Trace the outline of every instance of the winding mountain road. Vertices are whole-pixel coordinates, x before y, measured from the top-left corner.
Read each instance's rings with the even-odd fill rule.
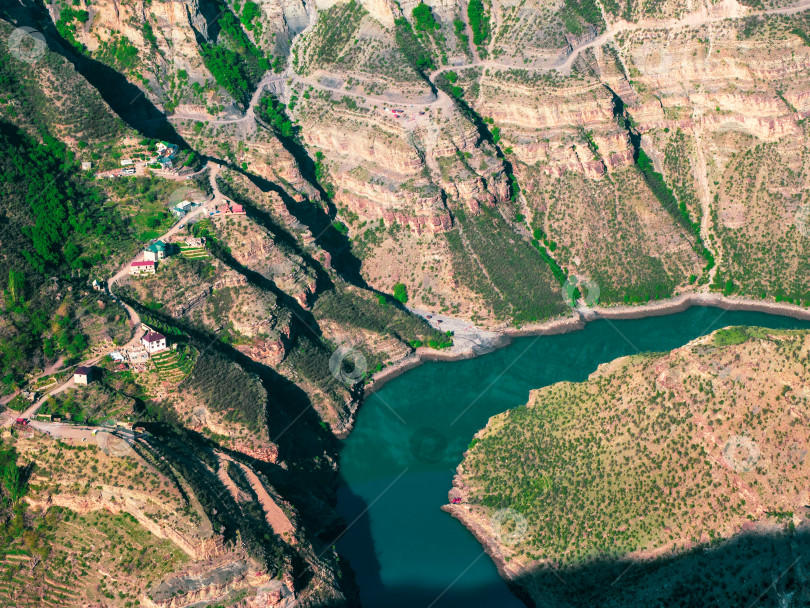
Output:
[[[476,60],[456,65],[442,66],[429,74],[428,79],[435,85],[435,79],[441,73],[475,67],[536,72],[549,72],[555,70],[563,74],[568,74],[579,55],[590,48],[600,47],[614,40],[617,34],[636,30],[677,29],[688,27],[697,27],[707,24],[754,16],[777,15],[791,15],[810,9],[810,1],[805,1],[793,6],[754,11],[734,0],[724,0],[709,9],[705,7],[679,18],[663,19],[643,19],[637,22],[630,22],[620,19],[610,23],[602,34],[574,48],[564,58],[542,66],[528,66],[491,60]],[[266,75],[258,84],[244,115],[240,117],[221,119],[210,119],[207,115],[195,114],[176,114],[167,118],[172,121],[193,120],[205,121],[210,125],[228,125],[254,121],[255,109],[265,89],[271,84],[288,80],[315,88],[362,100],[369,104],[381,104],[400,105],[415,109],[442,108],[450,109],[454,101],[440,89],[432,101],[397,101],[388,97],[363,94],[344,90],[341,86],[329,86],[317,80],[295,74],[291,60],[283,73]],[[315,24],[316,18],[311,15],[309,25],[295,37],[291,46],[290,55],[297,44]]]
[[[124,308],[129,318],[130,326],[133,331],[133,336],[128,342],[66,368],[61,367],[61,360],[47,368],[48,374],[44,372],[31,381],[30,386],[40,377],[65,369],[69,369],[81,366],[93,366],[106,356],[115,351],[126,350],[138,345],[141,338],[140,328],[142,321],[136,310],[116,296],[113,290],[114,285],[129,274],[130,260],[117,273],[107,281],[107,291],[112,300]],[[5,425],[11,424],[14,419],[19,417],[32,419],[48,398],[61,393],[74,385],[72,374],[68,376],[55,387],[46,392],[22,413],[18,413],[11,411],[4,412]],[[158,238],[162,240],[170,238],[175,235],[194,218],[199,216],[203,211],[202,207],[185,216],[176,223],[166,232]],[[219,169],[219,164],[209,161],[207,168],[211,169],[210,179],[215,195],[212,202],[216,201],[217,195],[222,196],[216,186],[216,175]]]

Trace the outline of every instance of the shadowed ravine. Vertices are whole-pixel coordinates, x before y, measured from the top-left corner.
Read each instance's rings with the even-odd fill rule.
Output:
[[[639,352],[672,350],[699,336],[728,325],[757,325],[776,328],[810,328],[810,322],[760,313],[694,307],[682,313],[644,319],[590,322],[584,330],[562,335],[521,338],[500,350],[473,360],[427,363],[400,376],[369,397],[358,413],[356,425],[341,451],[341,472],[344,484],[338,492],[338,509],[350,526],[336,546],[353,566],[364,607],[454,607],[517,606],[522,605],[498,575],[495,566],[469,531],[439,508],[446,503],[454,472],[473,435],[495,414],[526,403],[530,390],[561,381],[583,381],[603,362]],[[516,582],[516,592],[529,585],[543,590],[538,596],[548,598],[547,606],[711,605],[701,602],[707,585],[733,605],[746,606],[775,582],[786,556],[795,556],[808,539],[792,536],[735,540],[710,553],[699,549],[678,558],[633,567],[621,579],[622,585],[610,583],[629,566],[627,561],[585,565],[577,571],[559,572],[565,584],[551,573]],[[789,588],[791,578],[784,576],[759,601],[758,606],[776,605],[777,595]],[[750,580],[742,586],[731,583],[742,571]],[[734,603],[750,596],[749,602]]]

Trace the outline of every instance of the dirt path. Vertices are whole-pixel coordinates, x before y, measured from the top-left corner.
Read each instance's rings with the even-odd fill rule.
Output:
[[[810,8],[810,0],[797,5],[760,11],[751,11],[736,0],[724,0],[708,9],[704,6],[699,10],[679,18],[662,19],[643,19],[634,24],[620,19],[608,24],[605,32],[573,49],[565,58],[544,66],[526,66],[489,60],[479,60],[475,52],[469,23],[465,22],[474,61],[440,68],[427,75],[430,82],[434,84],[436,76],[447,71],[479,66],[486,68],[505,69],[517,69],[525,71],[546,72],[553,70],[568,74],[580,53],[590,48],[599,47],[611,41],[619,33],[641,29],[676,29],[699,26],[720,21],[759,15],[792,15]],[[394,104],[417,108],[450,108],[453,104],[452,99],[439,89],[436,99],[427,102],[407,101],[394,101],[386,97],[345,91],[339,87],[331,87],[313,79],[296,75],[292,65],[293,50],[317,21],[317,15],[313,11],[310,15],[310,24],[294,38],[290,50],[287,67],[282,74],[271,74],[264,77],[258,84],[243,116],[234,118],[214,119],[202,114],[177,114],[167,118],[172,121],[191,120],[205,121],[210,125],[228,125],[254,121],[255,109],[264,91],[269,85],[287,80],[322,90],[338,92],[342,95],[360,99],[369,104]],[[600,11],[605,15],[604,9],[599,5]]]
[[[108,351],[82,361],[70,367],[93,366],[105,356],[115,351],[126,350],[138,345],[141,338],[141,333],[139,329],[142,323],[140,316],[135,309],[118,298],[113,291],[114,285],[125,277],[129,276],[129,268],[131,262],[127,262],[114,276],[107,280],[107,291],[111,299],[124,308],[127,313],[133,334],[132,338],[126,344],[116,346]],[[13,417],[32,418],[48,398],[61,393],[74,385],[72,375],[69,375],[62,383],[47,392],[23,412],[19,414],[12,412]],[[202,213],[204,209],[200,208],[187,215],[175,224],[158,239],[167,239],[175,235],[192,219]],[[63,358],[61,358],[28,384],[35,382],[37,378],[54,373],[63,369],[61,365]],[[220,166],[212,163],[213,167],[211,173],[213,182]],[[10,423],[11,419],[7,419],[6,424]],[[219,192],[215,188],[215,193]]]

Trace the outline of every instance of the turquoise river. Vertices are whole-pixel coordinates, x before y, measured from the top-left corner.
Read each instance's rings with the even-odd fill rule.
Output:
[[[628,354],[671,350],[723,326],[755,325],[773,328],[810,328],[810,322],[756,312],[726,311],[717,308],[695,306],[681,313],[630,320],[598,320],[577,331],[566,334],[517,338],[507,347],[474,359],[451,362],[428,362],[396,378],[368,397],[358,412],[355,428],[344,445],[339,462],[344,484],[338,492],[338,508],[349,527],[336,546],[354,570],[364,608],[520,607],[524,604],[513,595],[476,539],[458,521],[439,509],[447,503],[453,475],[471,438],[493,415],[528,402],[529,390],[561,381],[583,381],[602,363]]]

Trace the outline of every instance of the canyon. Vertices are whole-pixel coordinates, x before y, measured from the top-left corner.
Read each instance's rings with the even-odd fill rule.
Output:
[[[118,382],[113,363],[104,360],[104,386],[132,398],[130,417],[148,432],[133,439],[134,459],[167,493],[156,501],[123,481],[79,489],[80,477],[66,470],[59,488],[32,488],[27,500],[40,514],[61,508],[88,517],[131,517],[180,552],[149,586],[135,576],[126,587],[140,602],[172,608],[230,598],[247,606],[356,604],[357,586],[334,546],[348,525],[335,513],[339,452],[367,390],[422,360],[486,353],[511,335],[578,326],[600,312],[646,310],[674,302],[718,297],[800,311],[810,303],[810,145],[810,3],[779,0],[634,2],[629,0],[447,2],[292,0],[80,0],[76,2],[15,0],[0,10],[0,113],[6,150],[58,149],[48,180],[75,202],[59,221],[77,228],[51,253],[31,236],[45,214],[34,193],[24,191],[23,161],[8,162],[0,257],[11,273],[0,278],[5,309],[0,339],[17,340],[34,326],[43,335],[5,375],[18,389],[68,352],[57,337],[67,318],[95,355],[137,339],[142,324],[164,330],[190,360],[190,369],[170,377],[156,365]],[[167,257],[153,276],[128,277],[128,263],[162,233],[179,248],[188,236],[206,241],[203,254]],[[209,209],[239,205],[245,214],[202,214],[173,229],[170,207],[190,198]],[[14,438],[21,457],[38,471],[50,467],[37,438]],[[179,147],[174,167],[148,162],[158,141]],[[91,279],[110,281],[91,313],[80,305]],[[204,541],[183,531],[198,519],[211,525]],[[121,173],[123,158],[141,163],[137,177]],[[89,229],[80,218],[117,218]],[[37,305],[45,312],[42,321],[23,322]],[[14,293],[22,272],[27,304]],[[524,566],[539,558],[513,555]]]

